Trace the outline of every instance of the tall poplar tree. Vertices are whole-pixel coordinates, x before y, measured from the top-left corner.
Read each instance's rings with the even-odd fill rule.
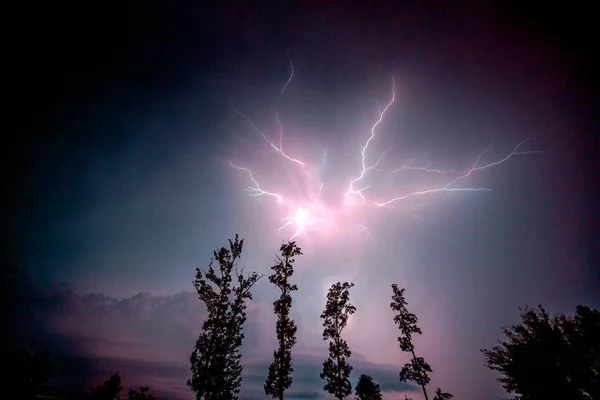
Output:
[[[350,315],[354,314],[356,309],[350,302],[349,293],[349,289],[355,286],[353,283],[338,283],[332,285],[328,293],[326,306],[321,316],[324,328],[323,335],[323,340],[330,340],[329,347],[329,357],[323,364],[323,369],[320,375],[321,379],[327,380],[324,389],[339,400],[343,399],[352,393],[352,387],[349,378],[351,372],[353,368],[347,361],[352,354],[346,341],[342,339],[341,334],[343,330],[346,326]]]
[[[242,370],[240,349],[245,335],[242,331],[246,318],[246,301],[252,299],[251,288],[261,277],[255,272],[246,277],[237,267],[243,248],[243,242],[236,233],[234,240],[229,240],[229,247],[224,247],[214,252],[208,270],[204,272],[197,268],[194,284],[200,300],[205,303],[208,314],[190,359],[192,376],[188,381],[188,385],[196,394],[196,399],[215,400],[230,400],[237,399],[242,380],[241,375]],[[218,263],[218,272],[213,267],[214,261]]]
[[[281,245],[280,251],[282,256],[277,256],[276,265],[272,267],[273,274],[269,276],[269,281],[279,289],[281,293],[279,299],[274,302],[274,312],[277,316],[276,331],[279,346],[273,355],[273,361],[269,367],[268,372],[268,376],[264,385],[264,393],[280,400],[284,400],[284,392],[292,385],[292,376],[293,368],[291,350],[297,341],[296,336],[297,327],[294,320],[290,318],[290,310],[292,306],[292,301],[291,292],[297,290],[297,285],[289,285],[289,279],[294,273],[293,265],[295,261],[294,257],[302,254],[301,249],[297,246],[295,242],[290,242]]]
[[[400,371],[399,378],[401,382],[413,381],[421,386],[426,400],[428,400],[428,395],[426,390],[426,386],[430,381],[428,373],[432,372],[430,365],[425,361],[423,357],[416,357],[415,350],[412,340],[412,334],[422,334],[421,330],[417,325],[418,319],[416,315],[409,312],[406,307],[407,303],[404,296],[405,289],[398,289],[398,284],[392,284],[393,293],[391,307],[397,314],[394,318],[395,325],[396,323],[402,334],[398,338],[400,348],[403,352],[407,352],[412,356],[411,362],[404,365]],[[440,388],[437,388],[434,400],[447,400],[453,397],[451,394],[442,392]]]

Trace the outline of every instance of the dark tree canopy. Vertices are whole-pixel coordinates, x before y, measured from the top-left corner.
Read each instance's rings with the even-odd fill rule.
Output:
[[[347,361],[351,354],[348,344],[342,339],[341,334],[347,323],[349,316],[355,313],[356,309],[350,302],[349,293],[349,289],[355,286],[353,283],[338,283],[332,285],[328,293],[326,307],[321,316],[324,328],[323,335],[323,340],[330,340],[329,347],[329,357],[323,364],[323,369],[320,375],[321,379],[326,379],[325,390],[340,400],[346,397],[352,393],[351,383],[349,379],[350,374],[353,368]]]
[[[521,323],[502,329],[506,338],[490,349],[482,349],[487,367],[500,373],[499,381],[507,391],[522,400],[533,400],[554,398],[567,399],[600,399],[600,311],[579,305],[573,318],[562,315],[551,317],[541,305],[536,309],[526,307],[521,310]]]
[[[237,266],[243,247],[243,241],[236,235],[234,240],[229,240],[229,248],[223,247],[214,253],[207,272],[197,269],[194,284],[200,300],[206,304],[208,314],[190,359],[192,376],[188,381],[188,385],[196,394],[197,399],[236,399],[240,390],[242,369],[240,349],[245,335],[242,331],[246,318],[246,301],[252,299],[251,288],[262,277],[254,272],[246,278],[242,270],[238,271]],[[219,266],[218,272],[212,266],[216,260]]]
[[[397,284],[392,284],[393,293],[392,298],[391,309],[397,313],[394,318],[395,325],[397,324],[401,334],[398,338],[399,345],[401,350],[410,354],[411,358],[410,362],[405,364],[400,371],[399,378],[401,382],[413,381],[422,387],[425,399],[428,399],[426,385],[430,383],[429,373],[433,371],[430,366],[422,357],[417,357],[412,339],[413,334],[422,334],[421,330],[417,325],[418,319],[416,315],[408,311],[407,307],[407,303],[404,296],[405,289],[399,289]],[[451,394],[442,392],[438,387],[434,400],[444,400],[452,398]]]
[[[146,386],[144,387],[140,387],[139,390],[130,390],[128,394],[128,400],[157,400],[154,396],[149,393],[149,388],[150,387]]]
[[[382,396],[380,386],[374,382],[372,377],[368,375],[361,374],[356,385],[355,390],[355,400],[381,400]]]
[[[122,383],[122,379],[118,371],[114,374],[110,375],[109,379],[102,383],[91,389],[91,399],[96,400],[113,400],[120,399],[120,394],[123,389]]]
[[[123,389],[122,382],[122,378],[118,372],[114,373],[104,382],[91,389],[90,399],[97,400],[117,400],[121,399],[121,393]],[[149,387],[143,386],[136,390],[130,390],[128,393],[127,400],[157,400],[154,396],[149,393]]]
[[[290,285],[288,281],[294,272],[293,265],[295,261],[294,257],[302,254],[301,249],[297,246],[295,242],[289,242],[280,247],[281,256],[277,256],[277,264],[271,268],[273,270],[273,274],[269,276],[269,281],[278,288],[281,292],[280,298],[274,302],[274,311],[278,318],[276,326],[276,332],[279,345],[278,349],[273,354],[274,359],[268,370],[268,375],[264,385],[265,394],[281,400],[284,398],[284,392],[292,385],[292,376],[293,368],[291,351],[296,342],[296,334],[297,328],[294,320],[289,317],[292,304],[291,292],[297,290],[297,285]]]
[[[453,398],[454,397],[451,393],[442,392],[440,388],[437,388],[435,392],[433,400],[449,400]],[[410,398],[405,394],[404,400],[412,400],[412,398]]]

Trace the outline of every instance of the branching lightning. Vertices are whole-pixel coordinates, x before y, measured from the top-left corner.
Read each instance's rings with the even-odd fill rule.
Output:
[[[378,103],[379,118],[371,128],[371,133],[364,146],[361,146],[361,161],[362,169],[359,176],[351,181],[348,190],[345,195],[347,197],[352,194],[357,195],[363,198],[362,191],[366,190],[369,186],[366,186],[361,189],[356,190],[354,187],[355,183],[363,179],[368,171],[376,169],[384,154],[383,152],[375,163],[367,167],[366,164],[366,152],[370,143],[375,137],[376,133],[375,132],[377,127],[383,120],[385,114],[395,100],[395,83],[392,77],[392,98],[382,111],[380,104]]]
[[[341,199],[349,200],[353,197],[359,198],[361,204],[346,201],[343,205],[331,205],[324,200],[324,190],[329,188],[314,170],[319,170],[319,163],[314,165],[290,156],[283,150],[284,127],[277,109],[275,116],[278,128],[278,140],[276,144],[254,125],[250,117],[232,107],[234,112],[245,119],[252,130],[260,135],[273,151],[296,167],[295,173],[311,178],[306,180],[315,184],[305,196],[294,196],[281,194],[290,192],[283,187],[276,191],[268,191],[263,189],[249,168],[238,166],[231,161],[227,161],[233,169],[246,172],[252,184],[246,188],[251,196],[262,196],[273,197],[287,208],[286,215],[280,220],[284,223],[276,230],[280,232],[292,230],[291,239],[314,229],[323,230],[336,226],[356,227],[374,242],[373,236],[363,223],[355,220],[360,214],[356,209],[348,210],[348,207],[366,207],[370,205],[381,208],[394,207],[408,199],[428,196],[436,193],[465,192],[490,192],[490,188],[459,185],[479,171],[495,167],[516,156],[522,156],[542,152],[533,150],[521,150],[530,139],[526,139],[516,145],[511,152],[498,160],[485,163],[481,159],[491,150],[493,143],[478,155],[475,161],[468,170],[461,172],[454,168],[448,170],[409,165],[386,172],[396,175],[405,172],[421,173],[439,176],[443,183],[423,188],[427,181],[418,185],[419,189],[384,198],[372,193],[367,181],[373,172],[383,172],[379,167],[385,153],[380,154],[373,162],[369,162],[369,145],[377,139],[378,129],[396,99],[395,84],[393,77],[390,100],[383,107],[378,103],[378,114],[366,140],[360,147],[360,156],[359,172],[349,180],[346,191],[336,193]],[[290,61],[290,75],[281,90],[281,96],[291,83],[295,73],[293,65]],[[320,164],[321,169],[325,168],[329,155],[324,151]],[[419,219],[407,210],[423,205],[407,205],[404,211]],[[405,189],[410,186],[416,185],[404,185]]]
[[[263,196],[261,195],[271,196],[277,198],[281,202],[283,202],[283,197],[279,194],[271,192],[266,191],[261,189],[259,183],[255,179],[250,169],[243,167],[235,166],[232,161],[228,161],[232,168],[233,168],[247,172],[250,178],[254,185],[255,186],[248,186],[247,191],[249,191],[251,196]]]
[[[240,112],[234,108],[232,108],[234,112],[246,119],[253,130],[257,133],[270,145],[272,149],[279,153],[282,156],[290,161],[298,164],[302,166],[306,166],[302,161],[293,158],[289,156],[284,152],[282,147],[283,137],[283,126],[281,122],[277,113],[275,118],[280,128],[279,133],[279,146],[275,145],[267,136],[254,125],[250,117],[245,114]]]
[[[411,197],[432,194],[437,192],[478,191],[492,191],[488,188],[470,188],[472,187],[462,188],[452,187],[457,181],[470,177],[474,172],[492,167],[500,164],[506,161],[510,158],[516,155],[525,155],[537,153],[541,151],[518,151],[519,147],[528,142],[532,138],[528,138],[516,145],[512,152],[500,160],[483,165],[479,165],[482,156],[491,149],[491,146],[478,155],[476,162],[467,172],[453,179],[443,186],[420,191],[410,192],[406,194],[392,198],[382,202],[375,202],[374,204],[380,207],[387,206],[395,202],[405,200]],[[413,170],[419,170],[427,172],[433,172],[441,174],[449,173],[449,171],[410,168]]]

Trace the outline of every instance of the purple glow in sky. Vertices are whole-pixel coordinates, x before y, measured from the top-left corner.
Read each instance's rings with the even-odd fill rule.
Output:
[[[277,130],[272,139],[255,125],[249,116],[235,109],[235,113],[247,120],[249,127],[265,141],[266,147],[272,149],[272,158],[282,157],[283,161],[269,171],[269,175],[277,175],[277,179],[271,179],[266,187],[249,166],[238,166],[234,161],[227,161],[231,167],[247,174],[249,184],[246,189],[250,196],[267,198],[273,205],[273,211],[284,223],[276,230],[292,240],[303,234],[318,242],[347,240],[359,233],[374,241],[373,235],[368,228],[370,217],[377,208],[401,209],[408,213],[424,205],[421,199],[449,193],[491,191],[491,188],[463,186],[471,176],[483,170],[499,166],[513,157],[541,153],[535,150],[522,150],[531,138],[521,141],[505,157],[485,162],[485,156],[491,149],[494,143],[477,155],[475,162],[466,170],[440,169],[430,165],[417,165],[413,157],[411,164],[405,163],[394,169],[384,169],[384,165],[394,164],[393,154],[384,161],[385,152],[374,156],[369,153],[370,144],[376,140],[385,117],[394,104],[396,97],[395,81],[392,77],[390,98],[383,106],[377,101],[377,111],[367,137],[359,146],[358,157],[350,157],[339,167],[344,174],[349,175],[346,193],[339,191],[339,187],[330,187],[328,182],[322,178],[323,169],[330,166],[325,163],[328,149],[324,149],[321,161],[313,155],[307,157],[313,162],[307,162],[292,149],[284,151],[284,127],[278,110],[274,111]],[[281,91],[282,97],[287,87],[291,84],[295,73],[293,64],[290,60],[290,74]],[[403,182],[410,173],[410,186]],[[356,158],[360,160],[357,166],[351,167]],[[386,132],[390,134],[401,135],[401,132]],[[246,145],[248,138],[240,138]],[[358,172],[351,176],[353,169]]]

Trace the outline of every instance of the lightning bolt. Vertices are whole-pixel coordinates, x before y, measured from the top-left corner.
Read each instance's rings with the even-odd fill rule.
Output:
[[[372,140],[375,138],[377,126],[382,122],[385,114],[395,100],[395,82],[392,77],[392,95],[391,99],[382,111],[380,103],[378,106],[379,117],[371,129],[370,135],[364,146],[361,146],[361,163],[362,169],[358,177],[355,178],[350,182],[348,190],[345,195],[347,197],[350,195],[357,195],[364,199],[362,192],[370,186],[366,186],[358,190],[353,187],[359,181],[363,179],[368,171],[376,169],[384,154],[384,152],[375,163],[369,166],[366,165],[366,152]]]
[[[293,78],[294,74],[294,67],[292,62],[290,59],[290,63],[289,61],[291,71],[289,76],[288,79],[284,85],[281,90],[281,95],[283,95],[287,87],[291,82]]]
[[[369,230],[362,224],[358,224],[357,227],[366,234],[373,243],[375,243],[375,242]]]
[[[371,233],[363,223],[356,220],[364,216],[357,211],[368,212],[369,208],[363,207],[370,205],[382,208],[396,208],[397,204],[412,198],[422,197],[444,192],[474,192],[491,191],[491,188],[460,185],[477,172],[496,167],[516,156],[524,156],[542,152],[534,150],[521,150],[531,138],[526,139],[516,145],[511,152],[499,159],[484,163],[483,158],[493,147],[493,142],[477,156],[476,160],[468,170],[461,172],[456,169],[442,169],[417,166],[411,163],[387,172],[391,174],[413,173],[436,174],[444,183],[423,189],[422,185],[404,185],[404,188],[417,186],[419,190],[410,191],[386,199],[375,201],[364,193],[370,187],[368,183],[369,171],[382,171],[379,166],[385,155],[385,151],[373,162],[368,162],[370,145],[377,139],[378,129],[396,99],[395,82],[392,76],[391,97],[384,107],[378,102],[378,115],[364,144],[360,145],[358,173],[351,178],[346,189],[340,193],[340,198],[345,199],[355,196],[362,200],[363,208],[353,209],[357,205],[352,202],[343,206],[328,204],[322,195],[325,183],[320,176],[328,161],[328,152],[324,151],[320,161],[313,166],[288,155],[283,149],[284,128],[278,109],[275,113],[275,118],[278,128],[278,142],[274,142],[255,126],[250,117],[232,107],[234,112],[246,119],[252,130],[259,134],[272,150],[279,156],[293,164],[302,167],[293,170],[313,186],[309,186],[309,193],[299,196],[282,195],[288,191],[282,188],[276,192],[264,190],[249,168],[237,166],[231,161],[227,161],[232,168],[245,172],[252,183],[245,189],[253,196],[267,196],[275,198],[287,207],[287,216],[280,218],[283,223],[276,231],[280,232],[293,228],[291,240],[312,229],[326,229],[339,227],[347,231],[352,225],[366,235],[371,241],[375,242]],[[291,83],[295,73],[293,64],[290,60],[291,73],[280,91],[281,97]],[[426,204],[408,205],[402,210],[417,219],[421,218],[408,211]],[[297,187],[297,180],[287,176],[286,182]],[[244,139],[238,138],[248,145]]]
[[[451,187],[457,182],[470,176],[477,171],[494,167],[503,163],[510,159],[512,157],[518,155],[526,155],[538,153],[542,151],[530,150],[532,151],[519,151],[518,149],[532,138],[528,138],[515,146],[512,152],[503,158],[499,160],[483,165],[479,165],[482,156],[490,150],[493,144],[478,155],[475,163],[467,172],[453,179],[443,186],[420,191],[410,192],[401,196],[398,196],[382,202],[375,202],[374,204],[380,207],[387,206],[395,202],[405,200],[411,197],[420,196],[441,192],[452,192],[469,191],[473,192],[482,191],[492,191],[488,188],[470,188],[472,187],[461,188]],[[449,171],[412,168],[414,170],[421,170],[427,172],[434,172],[442,174],[448,173]]]
[[[245,171],[249,176],[254,185],[255,186],[248,186],[247,191],[249,191],[251,196],[263,196],[261,195],[271,196],[277,198],[281,202],[283,202],[283,197],[279,194],[261,189],[259,184],[254,177],[251,170],[248,168],[236,166],[233,162],[227,161],[231,167],[238,170]]]
[[[395,174],[404,171],[419,171],[431,173],[445,174],[457,172],[456,171],[455,169],[449,170],[431,169],[424,167],[413,167],[405,166],[398,169],[391,171],[391,173]]]
[[[308,211],[300,207],[294,214],[295,215],[283,218],[283,221],[287,222],[278,229],[279,232],[285,228],[291,225],[295,224],[297,228],[296,229],[295,233],[291,236],[289,240],[293,239],[300,235],[300,234],[304,229],[310,214]]]
[[[275,118],[279,126],[279,147],[274,143],[260,130],[255,126],[251,118],[247,115],[239,111],[232,107],[233,111],[239,115],[247,120],[251,128],[263,138],[271,147],[274,150],[289,161],[296,163],[303,167],[305,166],[305,163],[297,159],[291,157],[286,154],[283,150],[282,141],[283,143],[283,126],[277,112]]]
[[[303,167],[305,166],[305,163],[297,159],[291,157],[286,154],[283,150],[283,136],[284,132],[283,125],[281,121],[279,115],[278,110],[275,115],[275,119],[279,127],[279,147],[274,143],[260,130],[255,126],[252,120],[248,115],[241,112],[236,109],[232,106],[233,111],[245,119],[246,119],[252,129],[262,137],[271,147],[275,151],[288,160],[297,164]],[[291,71],[290,75],[286,83],[282,89],[281,92],[282,95],[294,76],[294,68],[292,63],[290,60]]]

